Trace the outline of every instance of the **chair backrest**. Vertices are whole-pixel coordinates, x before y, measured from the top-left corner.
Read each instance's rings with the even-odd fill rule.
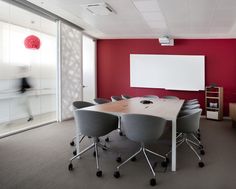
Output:
[[[131,96],[127,95],[121,95],[122,99],[128,99],[133,98]]]
[[[198,103],[198,99],[189,99],[191,100],[186,100],[186,102],[196,102],[197,101]]]
[[[184,104],[186,106],[190,105],[199,104],[199,102],[197,101],[185,101]]]
[[[192,99],[190,100],[186,100],[184,103],[184,105],[190,105],[195,104],[199,104],[199,101],[196,99]]]
[[[174,99],[178,100],[179,98],[175,96],[164,96],[161,98],[168,99]]]
[[[183,115],[177,119],[177,132],[186,133],[192,133],[196,132],[199,128],[200,124],[200,118],[202,111],[202,109],[193,109],[191,110],[185,110]]]
[[[89,102],[83,101],[74,101],[72,104],[74,110],[87,107],[95,105],[94,104]]]
[[[162,118],[154,116],[139,114],[126,114],[121,116],[121,128],[123,128],[127,137],[131,140],[142,143],[146,144],[147,143],[153,143],[158,140],[159,137],[163,134],[164,128],[166,124],[166,120]]]
[[[111,96],[111,99],[113,102],[123,100],[121,96]]]
[[[146,95],[142,97],[146,98],[159,99],[159,97],[157,95]]]
[[[79,109],[91,106],[95,105],[91,103],[86,101],[75,101],[72,103],[73,109],[73,113],[75,121],[76,126],[78,124],[76,119],[75,118],[75,111]]]
[[[96,104],[103,104],[111,102],[111,100],[103,98],[95,98],[94,101]]]
[[[103,136],[118,128],[118,117],[114,115],[106,113],[93,111],[85,110],[76,110],[75,113],[76,127],[82,135],[94,137],[98,137]]]
[[[200,108],[200,104],[192,104],[188,105],[184,105],[182,108],[183,110],[190,109],[188,110],[192,109],[196,109]]]

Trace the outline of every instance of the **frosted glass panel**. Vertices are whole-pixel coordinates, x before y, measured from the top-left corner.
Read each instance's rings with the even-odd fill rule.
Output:
[[[57,27],[56,23],[48,20],[32,13],[4,2],[0,1],[0,135],[3,134],[25,128],[56,120],[56,81],[57,59],[57,37],[56,35]],[[30,49],[25,47],[24,43],[24,39],[30,35],[36,35],[40,40],[41,44],[39,49]]]

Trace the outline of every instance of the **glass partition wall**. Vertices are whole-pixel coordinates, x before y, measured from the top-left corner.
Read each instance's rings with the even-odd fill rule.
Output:
[[[54,22],[5,2],[0,1],[0,136],[46,123],[56,120],[56,104],[57,92],[56,88],[57,84],[57,24]]]

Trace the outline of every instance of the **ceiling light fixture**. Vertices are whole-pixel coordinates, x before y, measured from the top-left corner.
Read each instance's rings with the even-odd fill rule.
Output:
[[[104,2],[105,3],[97,3],[93,4],[81,5],[82,7],[91,13],[95,15],[105,16],[110,14],[115,13],[114,9],[108,4]]]

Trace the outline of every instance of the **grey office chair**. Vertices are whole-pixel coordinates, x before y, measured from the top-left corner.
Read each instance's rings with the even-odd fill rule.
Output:
[[[111,102],[111,100],[104,98],[95,98],[94,101],[96,104],[103,104]]]
[[[190,104],[192,105],[188,104],[190,105],[184,105],[180,112],[179,113],[178,117],[182,117],[183,116],[189,114],[189,110],[198,109],[200,108],[200,104]],[[194,133],[199,141],[201,140],[201,137],[200,128]]]
[[[112,103],[113,102],[122,100],[124,99],[120,96],[111,96]]]
[[[146,98],[157,99],[158,99],[160,98],[156,95],[146,95],[142,97]]]
[[[200,105],[197,99],[191,99],[193,100],[188,100],[184,102],[183,107],[181,109],[179,116],[181,116],[181,114],[184,114],[184,111],[193,109],[197,109],[200,108]],[[200,140],[200,127],[196,133],[198,140]]]
[[[179,98],[175,96],[164,96],[161,98],[168,99],[174,99],[178,100]]]
[[[94,101],[96,104],[103,104],[111,102],[111,100],[104,98],[95,98]],[[106,142],[109,142],[109,138],[108,135],[105,139]]]
[[[203,146],[200,141],[196,138],[195,134],[199,128],[200,122],[200,118],[202,110],[203,109],[193,109],[191,110],[186,110],[184,115],[183,115],[177,119],[177,132],[178,134],[177,139],[177,143],[176,148],[177,148],[182,144],[185,142],[195,154],[198,157],[199,163],[198,162],[199,167],[204,167],[204,164],[201,157],[197,152],[193,145],[199,149],[200,150],[200,154],[203,155],[205,154],[205,151],[203,150]],[[165,155],[167,156],[172,152],[170,151]],[[194,139],[195,141],[191,140]]]
[[[124,99],[124,100],[132,98],[131,96],[127,95],[121,95],[122,99]]]
[[[157,117],[148,115],[136,114],[127,114],[121,116],[121,124],[126,134],[127,138],[133,141],[140,143],[140,149],[134,154],[125,161],[118,166],[117,165],[117,170],[115,171],[113,176],[116,178],[120,178],[120,173],[119,171],[120,167],[127,163],[130,160],[135,157],[142,151],[144,155],[153,175],[153,179],[150,179],[150,183],[152,186],[156,185],[155,173],[153,169],[146,153],[147,152],[148,152],[154,155],[163,159],[162,166],[167,166],[168,160],[166,157],[156,153],[146,148],[145,145],[148,144],[155,143],[160,137],[162,135],[167,121],[164,119]]]
[[[187,100],[184,102],[184,106],[194,105],[199,104],[199,103],[198,99],[189,99],[191,100]],[[197,136],[198,134],[198,138],[200,141],[200,127],[198,130]]]
[[[95,105],[94,104],[89,102],[83,101],[75,101],[72,103],[73,109],[73,114],[74,112],[74,111],[78,109],[87,107]],[[73,137],[72,141],[70,143],[71,146],[74,146],[75,145],[75,141],[76,137]],[[79,143],[81,143],[85,136],[80,136],[81,138],[79,139]],[[75,150],[74,149],[73,154],[76,155],[77,151]]]
[[[98,151],[98,147],[104,149],[104,147],[99,141],[99,137],[103,136],[118,128],[118,117],[114,115],[106,113],[93,111],[85,110],[76,110],[75,112],[75,116],[77,133],[80,133],[85,136],[89,136],[93,138],[93,144],[86,148],[70,159],[70,162],[68,168],[70,171],[73,170],[73,166],[72,161],[86,152],[90,149],[93,148],[95,149],[95,153],[97,170],[96,174],[99,178],[100,177],[102,176],[102,172],[99,165]],[[117,161],[119,162],[122,160],[118,158]]]
[[[182,117],[188,115],[192,113],[192,110],[196,109],[200,109],[198,108],[190,109],[192,108],[188,109],[181,110],[178,116],[178,117]],[[203,147],[200,142],[201,141],[201,137],[200,128],[198,128],[198,130],[192,134],[197,135],[193,137],[198,141],[199,145],[203,148]],[[204,155],[205,151],[204,153],[204,150],[199,152],[202,152],[200,153]]]

